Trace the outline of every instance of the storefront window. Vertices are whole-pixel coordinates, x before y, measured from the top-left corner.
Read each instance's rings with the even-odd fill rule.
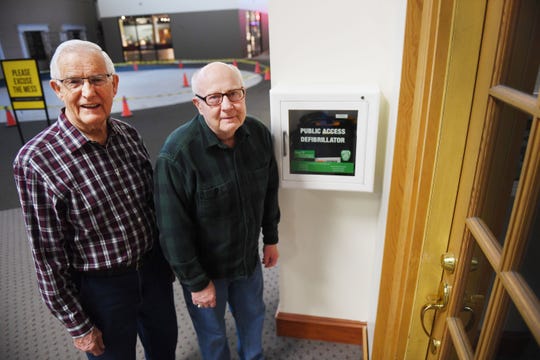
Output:
[[[247,53],[248,59],[258,55],[262,52],[261,35],[261,17],[260,12],[256,11],[246,11],[246,31],[247,49]]]
[[[174,60],[174,52],[172,46],[172,38],[170,30],[170,18],[166,15],[153,15],[151,16],[124,17],[119,18],[119,25],[122,38],[122,42],[124,61],[142,61],[165,60]]]

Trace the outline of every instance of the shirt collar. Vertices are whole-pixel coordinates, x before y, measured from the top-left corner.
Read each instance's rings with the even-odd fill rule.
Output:
[[[202,141],[205,148],[208,148],[213,146],[217,146],[224,149],[230,149],[220,141],[212,130],[208,126],[203,116],[199,114],[198,116],[198,120],[200,124],[202,131]],[[245,122],[241,127],[236,130],[235,136],[237,144],[241,143],[245,137],[249,136],[249,129],[245,126]]]
[[[65,108],[63,108],[59,116],[58,121],[58,126],[60,130],[64,137],[64,140],[68,148],[73,153],[87,144],[92,142],[75,126],[68,120],[65,114]],[[107,120],[109,131],[109,139],[113,136],[119,133],[119,126],[109,119]]]

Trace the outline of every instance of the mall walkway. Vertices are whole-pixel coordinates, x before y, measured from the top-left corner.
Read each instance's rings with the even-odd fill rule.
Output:
[[[6,360],[51,359],[58,360],[87,358],[73,349],[71,340],[64,329],[50,314],[41,301],[38,293],[32,261],[11,173],[11,163],[21,144],[16,129],[0,123],[0,305],[0,358]],[[279,291],[278,287],[279,267],[264,270],[265,284],[264,296],[267,307],[263,343],[268,360],[361,359],[362,353],[359,346],[280,337],[276,336],[274,316],[279,302]],[[153,161],[167,135],[174,129],[195,115],[195,109],[191,103],[186,102],[151,108],[130,108],[134,116],[123,119],[135,126],[142,134]],[[187,313],[179,287],[176,282],[175,294],[179,331],[177,358],[183,360],[199,359],[195,334]],[[258,118],[268,126],[270,121],[269,98],[270,81],[261,79],[247,89],[247,103],[248,113]],[[29,138],[45,127],[46,122],[27,121],[21,124],[25,137]],[[232,318],[228,313],[227,322],[232,353],[235,348],[235,332]],[[138,359],[143,359],[142,347],[138,348]],[[120,118],[119,110],[113,116]],[[261,75],[246,74],[255,77]],[[233,360],[238,357],[233,353]]]

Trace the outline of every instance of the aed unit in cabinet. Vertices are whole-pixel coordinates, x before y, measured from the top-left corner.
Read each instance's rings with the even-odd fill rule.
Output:
[[[275,87],[270,90],[272,132],[274,137],[276,154],[282,186],[286,188],[295,188],[373,192],[374,184],[380,93],[376,86],[314,86],[312,87]]]

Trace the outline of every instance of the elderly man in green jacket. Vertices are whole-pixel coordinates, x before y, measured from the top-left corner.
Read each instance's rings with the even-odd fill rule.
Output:
[[[155,189],[160,239],[164,253],[182,285],[187,306],[197,334],[203,359],[230,359],[224,319],[225,310],[228,303],[235,320],[238,334],[238,352],[241,359],[264,359],[261,341],[265,307],[263,300],[263,282],[261,262],[267,267],[275,266],[279,256],[277,248],[279,219],[278,192],[279,179],[270,133],[264,124],[246,115],[245,89],[240,71],[234,66],[214,61],[195,73],[192,80],[193,102],[199,114],[172,133],[165,142],[158,157],[155,172]],[[259,240],[261,231],[264,244],[262,262],[259,255]]]

